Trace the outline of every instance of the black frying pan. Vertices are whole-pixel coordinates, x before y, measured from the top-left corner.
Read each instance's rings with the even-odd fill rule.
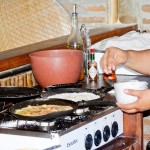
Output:
[[[16,104],[9,109],[10,112],[16,117],[20,119],[29,120],[41,120],[52,119],[63,116],[70,114],[75,111],[78,107],[77,103],[76,103],[72,101],[60,99],[43,100],[37,100],[31,99],[33,100],[24,101]],[[61,105],[70,106],[73,108],[70,110],[62,111],[50,113],[45,115],[37,116],[26,116],[15,114],[15,111],[18,109],[22,109],[20,108],[26,107],[30,105],[32,106],[43,105],[43,104],[52,105]]]
[[[102,87],[96,90],[87,89],[79,88],[63,88],[51,89],[47,89],[47,92],[41,94],[41,97],[46,98],[53,95],[67,93],[79,93],[86,92],[95,94],[100,96],[100,98],[92,100],[85,101],[84,99],[78,102],[77,101],[78,106],[89,106],[94,105],[109,106],[115,106],[115,103],[111,101],[104,101],[105,94],[109,91],[113,89],[113,87],[108,88],[104,87]]]
[[[90,106],[97,105],[97,104],[101,106],[113,106],[114,104],[115,103],[108,101],[110,102],[106,101],[101,101],[93,100],[85,102],[85,101],[78,102],[74,102],[69,100],[59,99],[51,99],[47,100],[30,100],[21,102],[16,104],[12,106],[11,106],[9,110],[11,114],[17,118],[25,120],[42,120],[53,119],[64,116],[68,115],[72,113],[80,107]],[[62,111],[51,113],[45,115],[35,116],[27,116],[19,115],[14,112],[18,109],[20,109],[26,107],[30,105],[31,106],[43,105],[44,104],[50,105],[49,104],[55,105],[59,105],[63,106],[62,105],[70,106],[73,108],[70,110]]]
[[[41,95],[41,91],[39,89],[26,87],[15,87],[11,86],[9,87],[0,87],[0,100],[3,101],[3,100],[6,101],[16,101],[20,100],[19,101],[23,100],[27,99],[25,100],[37,97],[40,95]]]
[[[105,88],[107,87],[102,87],[98,89],[94,90],[96,89],[92,89],[78,88],[60,88],[62,87],[58,88],[60,87],[55,88],[51,88],[47,87],[46,90],[46,92],[42,93],[41,96],[45,98],[46,97],[57,94],[68,93],[72,93],[76,92],[77,93],[86,92],[93,93],[97,95],[100,95],[102,99],[103,99],[103,98],[107,92],[108,92],[113,89],[113,87]]]

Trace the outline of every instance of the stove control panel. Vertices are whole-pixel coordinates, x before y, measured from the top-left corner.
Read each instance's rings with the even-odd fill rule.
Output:
[[[102,146],[111,141],[123,133],[123,114],[121,110],[116,110],[111,113],[107,115],[103,116],[88,123],[80,127],[79,127],[72,131],[68,133],[63,135],[60,137],[61,149],[64,150],[78,150],[76,149],[85,150],[93,150],[98,148]]]

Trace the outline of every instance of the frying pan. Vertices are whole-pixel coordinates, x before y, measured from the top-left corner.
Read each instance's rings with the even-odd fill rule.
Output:
[[[104,99],[106,93],[113,89],[113,87],[105,88],[107,87],[101,87],[101,88],[94,90],[96,89],[92,89],[78,88],[55,88],[57,89],[53,88],[46,88],[46,92],[42,93],[41,96],[41,97],[46,98],[53,95],[57,94],[70,93],[79,93],[86,92],[95,94],[100,96],[99,100],[103,100],[103,97]]]
[[[94,105],[109,106],[115,106],[115,103],[111,101],[106,101],[106,100],[104,101],[105,94],[109,91],[113,89],[113,87],[105,88],[107,87],[102,87],[96,90],[87,89],[81,88],[62,88],[52,89],[48,89],[48,91],[44,93],[41,94],[42,99],[43,98],[46,98],[50,96],[52,96],[57,94],[70,93],[81,93],[83,92],[92,93],[96,95],[97,95],[101,96],[97,99],[85,101],[86,100],[82,100],[78,102],[77,101],[78,107],[81,106],[89,106]]]
[[[53,119],[64,116],[68,115],[72,113],[80,107],[90,106],[98,104],[99,105],[106,106],[111,105],[111,106],[115,103],[111,102],[105,101],[107,102],[101,101],[93,100],[86,102],[85,101],[77,102],[72,101],[63,99],[57,99],[41,100],[36,100],[32,99],[32,100],[25,101],[18,103],[17,103],[14,105],[10,107],[9,112],[14,116],[17,118],[25,120],[42,120]],[[19,115],[15,113],[17,109],[20,109],[26,107],[30,105],[30,106],[34,106],[43,105],[43,104],[52,105],[59,105],[63,106],[63,105],[67,106],[71,106],[73,108],[70,110],[62,111],[50,113],[45,115],[35,116],[27,116]],[[94,101],[96,102],[93,102]]]
[[[41,93],[41,91],[40,90],[36,88],[22,87],[16,87],[10,86],[8,87],[0,87],[0,99],[6,101],[12,101],[13,98],[15,102],[16,101],[20,100],[19,101],[31,98],[38,97]]]
[[[29,100],[18,103],[12,106],[9,110],[11,113],[11,114],[20,119],[29,120],[41,120],[52,119],[63,116],[70,114],[78,108],[78,107],[77,103],[72,101],[60,99],[56,99],[44,100],[37,100],[31,99],[33,100]],[[34,106],[43,105],[43,104],[52,105],[71,106],[73,108],[70,110],[62,111],[50,113],[45,115],[35,116],[26,116],[15,114],[15,112],[18,108],[19,109],[26,107],[30,105],[30,106]]]

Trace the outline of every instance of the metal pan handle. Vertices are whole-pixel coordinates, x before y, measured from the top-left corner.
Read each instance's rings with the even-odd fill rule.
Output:
[[[95,106],[96,105],[104,107],[105,106],[116,106],[116,103],[111,101],[102,101],[101,97],[100,99],[93,100],[87,101],[82,101],[78,102],[78,107],[92,106]]]
[[[94,90],[96,93],[101,94],[105,94],[115,88],[113,87],[106,87],[102,86],[101,88]]]
[[[97,90],[103,93],[106,93],[112,90],[113,89],[115,88],[113,87],[103,87],[103,86],[99,89]]]

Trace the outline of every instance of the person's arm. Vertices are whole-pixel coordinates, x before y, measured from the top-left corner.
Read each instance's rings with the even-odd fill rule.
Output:
[[[146,75],[150,75],[150,50],[137,51],[131,50],[122,50],[118,48],[114,47],[111,47],[107,49],[101,60],[101,65],[105,73],[111,73],[113,69],[114,71],[116,68],[116,66],[121,65],[121,64],[126,66],[129,68]],[[129,104],[122,104],[117,102],[117,106],[125,112],[130,113],[142,112],[150,109],[150,91],[149,89],[145,90],[136,90],[126,89],[124,92],[127,94],[135,96],[139,97],[138,98],[136,102]]]
[[[143,74],[148,75],[150,75],[150,50],[136,51],[129,51],[131,50],[127,51],[128,58],[126,63],[124,65],[130,68],[131,69]]]
[[[150,75],[150,50],[137,51],[131,50],[122,50],[118,48],[114,47],[109,47],[111,48],[106,49],[105,53],[101,60],[101,65],[105,73],[111,73],[111,71],[116,69],[116,66],[123,64],[124,65],[131,69],[143,74],[148,75]]]

